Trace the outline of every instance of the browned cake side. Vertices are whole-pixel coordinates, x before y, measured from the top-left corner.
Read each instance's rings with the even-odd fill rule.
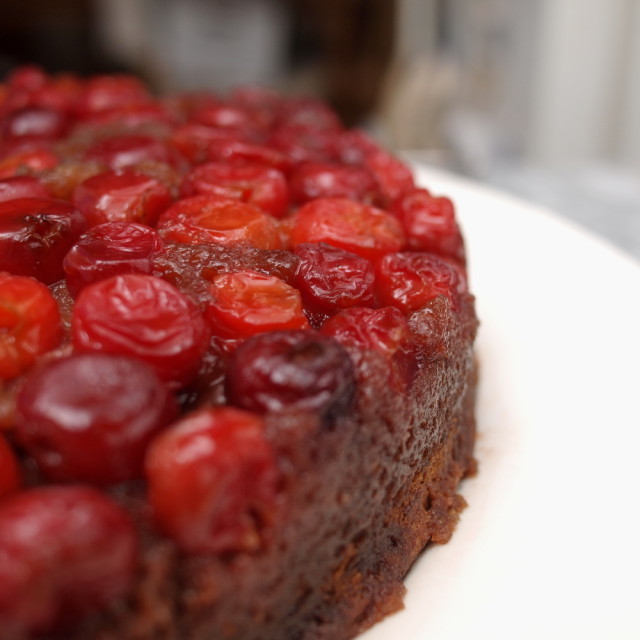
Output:
[[[167,540],[145,533],[144,567],[134,595],[126,606],[85,624],[70,640],[209,640],[227,638],[242,640],[347,640],[402,606],[404,576],[428,542],[447,542],[466,502],[456,491],[460,480],[476,470],[472,453],[476,428],[473,411],[476,377],[472,348],[476,327],[473,299],[465,296],[461,311],[453,313],[442,297],[411,318],[412,329],[422,348],[420,364],[408,396],[389,387],[387,365],[373,353],[357,357],[359,386],[355,413],[327,426],[310,414],[270,415],[268,436],[276,446],[285,480],[282,504],[267,547],[257,555],[241,554],[226,558],[183,555]],[[145,502],[131,501],[144,531],[147,527]]]

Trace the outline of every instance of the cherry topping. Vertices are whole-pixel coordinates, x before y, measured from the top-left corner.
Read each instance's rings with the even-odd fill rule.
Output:
[[[399,310],[393,307],[384,307],[377,309],[355,307],[343,311],[328,319],[321,329],[321,333],[332,337],[340,343],[354,356],[358,356],[357,351],[372,351],[384,357],[389,364],[388,379],[397,388],[402,388],[411,381],[416,365],[414,343],[407,319]]]
[[[412,190],[414,186],[413,176],[411,170],[395,156],[383,149],[378,149],[377,151],[366,154],[363,160],[363,164],[375,177],[384,198],[389,204],[408,191]]]
[[[47,476],[55,480],[76,480],[104,485],[137,477],[141,472],[145,449],[152,436],[176,416],[177,410],[174,398],[152,368],[140,360],[100,353],[77,354],[50,362],[27,378],[18,397],[17,439]]]
[[[239,139],[224,137],[210,141],[207,150],[207,158],[212,161],[223,162],[233,165],[259,165],[269,167],[287,173],[290,167],[290,162],[285,154],[271,147],[254,143]]]
[[[48,288],[32,278],[12,275],[0,272],[0,381],[16,377],[34,364],[38,357],[57,346],[62,334],[58,307]]]
[[[94,76],[86,80],[76,103],[76,109],[81,117],[95,112],[108,110],[133,104],[148,102],[150,98],[149,93],[142,82],[136,77],[122,74],[120,75],[112,75]]]
[[[13,113],[5,120],[2,129],[2,133],[5,140],[23,139],[54,139],[61,138],[66,133],[69,126],[69,120],[67,115],[57,110],[44,107],[29,107]]]
[[[161,216],[157,228],[162,238],[167,241],[180,242],[190,244],[200,244],[215,243],[227,246],[251,246],[264,249],[278,249],[280,242],[275,220],[253,205],[212,195],[200,195],[180,200],[173,205]]]
[[[4,638],[22,638],[33,634],[66,628],[84,616],[126,595],[132,584],[136,568],[137,542],[133,526],[121,508],[99,491],[79,486],[37,488],[19,493],[0,503],[0,616]]]
[[[257,551],[262,545],[263,528],[272,520],[275,506],[278,476],[274,452],[265,438],[263,421],[259,416],[229,407],[202,409],[191,414],[158,436],[151,445],[146,458],[149,498],[158,522],[186,551],[208,553]]]
[[[20,472],[17,459],[12,449],[4,436],[0,433],[0,501],[18,489],[21,483]]]
[[[86,158],[101,161],[113,169],[120,169],[133,166],[148,161],[165,162],[171,164],[174,160],[169,149],[162,141],[150,136],[136,135],[123,135],[110,137],[99,141],[90,147],[86,152]]]
[[[297,211],[291,235],[291,241],[294,246],[303,243],[318,243],[323,242],[356,254],[368,259],[378,258],[387,253],[400,250],[404,243],[404,234],[400,224],[394,216],[382,210],[344,198],[320,198],[306,204]]]
[[[302,243],[295,248],[295,253],[300,259],[295,279],[295,285],[299,289],[306,308],[315,312],[332,314],[342,309],[355,306],[374,306],[374,287],[375,277],[372,264],[364,258],[344,250],[323,243],[317,244]]]
[[[404,252],[385,255],[376,265],[376,291],[382,304],[396,306],[406,314],[423,308],[429,300],[441,295],[446,296],[456,309],[459,302],[460,276],[457,269],[436,255],[420,252]]]
[[[229,402],[244,409],[260,413],[290,409],[320,412],[333,417],[343,412],[349,407],[354,395],[355,383],[353,365],[346,351],[335,340],[319,334],[299,330],[262,333],[247,340],[231,355],[227,368],[226,387]]]
[[[84,288],[78,297],[73,313],[72,330],[74,346],[81,351],[99,351],[138,357],[153,366],[163,380],[180,384],[189,381],[197,372],[201,358],[208,345],[209,337],[205,323],[200,313],[192,302],[169,283],[153,276],[134,274],[127,274],[107,278]]]
[[[89,178],[77,186],[73,193],[73,202],[84,215],[89,225],[93,226],[105,222],[114,222],[119,221],[138,222],[153,225],[163,211],[169,207],[172,202],[172,197],[168,189],[162,181],[131,169],[115,170],[100,173]]]
[[[20,149],[3,156],[0,160],[0,179],[7,178],[28,173],[37,173],[51,169],[59,164],[59,157],[52,151],[48,147],[29,147],[24,149]]]
[[[78,241],[67,254],[63,263],[68,289],[75,297],[83,287],[111,276],[130,273],[153,274],[153,257],[163,246],[159,236],[155,230],[150,227],[132,222],[108,222],[94,227],[80,237]]]
[[[214,334],[221,337],[236,338],[244,338],[258,333],[280,329],[302,329],[310,327],[303,311],[301,299],[298,291],[275,276],[269,276],[250,270],[221,274],[214,278],[210,290],[212,299],[205,310],[205,314]]]
[[[194,168],[185,176],[181,190],[184,197],[199,194],[208,194],[237,200],[255,205],[267,213],[276,217],[281,217],[286,213],[289,202],[289,196],[287,183],[282,173],[278,170],[260,165],[232,165],[220,163],[207,163]]]
[[[393,205],[391,211],[397,215],[403,224],[407,237],[407,243],[410,249],[429,252],[451,257],[464,266],[465,258],[463,240],[455,218],[455,213],[452,201],[445,197],[434,197],[426,189],[413,189],[402,196]]]
[[[368,204],[375,204],[380,198],[377,182],[371,173],[363,167],[323,163],[305,163],[300,165],[295,169],[290,178],[291,197],[293,202],[300,204],[317,198],[336,197],[347,198]]]
[[[14,176],[0,180],[0,202],[22,198],[46,198],[50,196],[49,190],[39,179],[29,176]]]
[[[0,269],[19,275],[33,276],[47,284],[55,282],[63,277],[62,263],[64,256],[87,226],[81,213],[70,204],[50,199],[38,198],[21,198],[0,203]]]

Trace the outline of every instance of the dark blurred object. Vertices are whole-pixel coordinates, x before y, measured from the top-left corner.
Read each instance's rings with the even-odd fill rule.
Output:
[[[320,64],[320,91],[323,97],[329,101],[348,124],[356,124],[370,115],[380,100],[383,82],[393,54],[394,48],[397,0],[291,0],[293,15],[293,64]]]

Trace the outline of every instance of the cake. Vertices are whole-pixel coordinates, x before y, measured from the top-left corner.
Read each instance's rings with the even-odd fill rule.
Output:
[[[85,79],[25,67],[11,73],[0,93],[0,639],[145,640],[347,640],[403,606],[403,578],[428,543],[446,543],[466,502],[457,492],[460,480],[473,473],[476,311],[468,289],[464,246],[451,201],[415,185],[410,169],[361,131],[344,129],[333,111],[315,99],[285,97],[263,88],[240,88],[223,97],[206,91],[155,99],[140,81],[130,76],[98,76]]]

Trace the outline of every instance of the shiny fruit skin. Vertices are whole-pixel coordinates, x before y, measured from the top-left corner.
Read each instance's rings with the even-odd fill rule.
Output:
[[[260,416],[230,407],[217,407],[197,411],[188,415],[158,436],[149,448],[146,459],[146,471],[149,488],[149,499],[158,523],[186,552],[195,553],[254,552],[262,546],[262,528],[270,522],[277,498],[278,471],[273,449],[264,436],[264,424]]]
[[[21,484],[21,474],[17,458],[13,450],[5,437],[0,433],[0,502],[9,495],[16,492],[19,488]]]
[[[59,309],[48,288],[33,278],[18,276],[0,272],[0,381],[12,379],[25,371],[35,363],[39,357],[57,346],[62,336],[62,330]]]
[[[144,453],[151,438],[177,415],[176,400],[151,367],[136,359],[99,353],[75,354],[48,363],[27,377],[18,395],[16,429],[17,439],[47,477],[57,481],[80,481],[102,486],[135,478],[141,475]]]

